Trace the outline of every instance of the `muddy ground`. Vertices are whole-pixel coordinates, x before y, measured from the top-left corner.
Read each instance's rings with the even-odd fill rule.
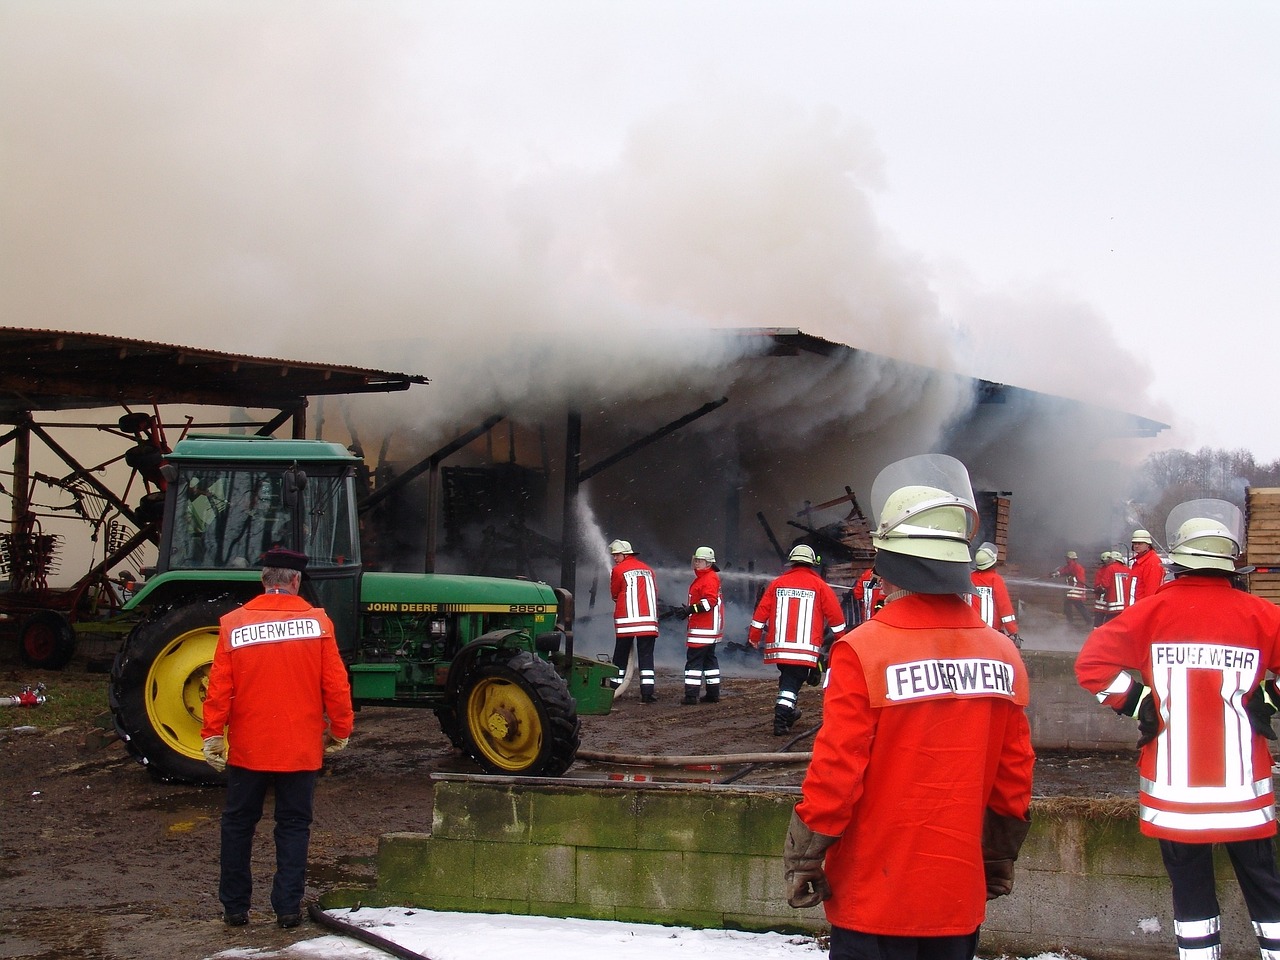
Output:
[[[45,683],[51,699],[101,687],[103,715],[24,733],[40,708],[0,707],[0,897],[0,958],[131,960],[199,960],[233,947],[273,950],[320,933],[308,920],[294,932],[275,928],[267,897],[273,857],[268,812],[255,845],[255,909],[250,926],[232,931],[222,926],[216,888],[221,790],[157,782],[128,756],[106,717],[105,677],[76,662],[59,674],[24,670],[14,661],[12,644],[0,649],[0,696],[19,692],[24,684]],[[478,772],[470,762],[454,753],[429,711],[366,707],[359,715],[349,749],[332,759],[317,788],[308,885],[309,898],[335,886],[373,884],[377,839],[382,832],[428,830],[432,816],[431,772]],[[676,671],[659,670],[659,703],[641,706],[632,688],[606,717],[583,717],[582,750],[597,753],[639,755],[697,755],[777,751],[787,739],[772,736],[772,705],[777,682],[767,676],[727,676],[720,704],[682,707]],[[1084,792],[1096,783],[1100,763],[1117,770],[1115,759],[1045,757],[1036,792]],[[632,775],[719,781],[742,768],[688,771],[609,766],[579,761],[569,775],[597,777]],[[799,785],[803,766],[759,767],[738,782]],[[820,719],[820,693],[806,686],[797,732],[811,729]],[[808,749],[805,739],[792,749]]]

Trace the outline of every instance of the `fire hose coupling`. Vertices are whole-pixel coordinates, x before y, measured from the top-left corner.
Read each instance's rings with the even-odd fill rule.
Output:
[[[35,687],[25,686],[20,694],[0,697],[0,706],[34,707],[45,703],[47,698],[44,694],[45,688],[44,683],[38,683]]]

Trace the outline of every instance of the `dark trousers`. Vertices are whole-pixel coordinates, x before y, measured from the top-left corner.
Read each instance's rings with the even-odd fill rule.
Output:
[[[256,771],[228,765],[226,803],[221,820],[221,860],[219,897],[226,913],[248,913],[252,898],[251,856],[255,831],[262,814],[267,789],[273,787],[275,798],[274,808],[276,867],[271,893],[271,905],[277,915],[298,914],[305,889],[305,876],[314,793],[317,771],[279,772]]]
[[[619,678],[613,685],[619,685],[628,665],[634,638],[642,692],[653,693],[655,688],[654,652],[656,636],[643,636],[637,637],[617,636],[612,662],[619,671]]]
[[[1180,949],[1201,949],[1220,943],[1219,904],[1215,891],[1212,843],[1191,843],[1159,840],[1161,853],[1172,886],[1176,935]],[[1280,881],[1275,858],[1273,837],[1223,843],[1237,878],[1245,903],[1263,949],[1280,949]]]
[[[775,707],[775,711],[783,711],[788,715],[797,709],[799,692],[813,668],[806,666],[786,664],[779,664],[779,690]]]
[[[869,934],[833,926],[831,930],[829,960],[974,960],[980,934],[977,930],[968,935],[929,937],[905,937]]]
[[[708,697],[718,698],[721,677],[716,650],[717,643],[700,645],[688,645],[687,650],[684,685],[685,699],[696,697],[705,682]]]

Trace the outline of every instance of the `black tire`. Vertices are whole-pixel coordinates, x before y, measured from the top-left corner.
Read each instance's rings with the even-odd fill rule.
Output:
[[[28,667],[53,670],[61,669],[71,660],[75,652],[76,640],[75,632],[67,618],[58,612],[50,610],[41,610],[30,615],[22,624],[19,635],[19,652],[22,663]]]
[[[219,617],[240,605],[232,597],[220,597],[173,608],[136,626],[112,666],[109,698],[116,728],[132,755],[160,780],[216,785],[225,782],[225,775],[216,774],[203,759],[200,730],[210,667],[216,647]]]
[[[527,651],[520,651],[500,659],[480,660],[464,679],[457,709],[459,731],[464,749],[487,773],[509,775],[560,776],[573,764],[580,741],[580,725],[575,704],[564,681],[549,663]]]

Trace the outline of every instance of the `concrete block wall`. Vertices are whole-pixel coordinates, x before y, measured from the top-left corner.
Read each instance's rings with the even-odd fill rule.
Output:
[[[786,905],[781,848],[798,789],[756,788],[437,775],[432,833],[392,833],[380,839],[376,888],[333,891],[321,899],[324,907],[402,905],[428,909],[602,919],[742,930],[823,933],[828,929],[821,908],[797,911]],[[984,954],[1026,956],[1062,949],[1093,960],[1154,960],[1175,955],[1170,893],[1156,842],[1138,834],[1136,800],[1037,799],[1032,808],[1033,828],[1017,865],[1014,895],[990,903],[980,942]],[[1236,884],[1225,859],[1219,863],[1218,889],[1223,908],[1223,960],[1256,957],[1258,948]]]
[[[816,931],[824,927],[821,910],[798,911],[786,906],[780,859],[781,845],[798,789],[696,786],[436,775],[432,834],[390,834],[380,840],[376,890],[330,894],[325,903],[404,904],[436,909],[638,921],[730,929]]]
[[[1092,751],[1133,750],[1137,737],[1135,721],[1120,717],[1103,707],[1076,682],[1074,670],[1075,653],[1058,651],[1024,651],[1023,656],[1031,683],[1031,703],[1029,713],[1033,743],[1037,749],[1058,749]]]

